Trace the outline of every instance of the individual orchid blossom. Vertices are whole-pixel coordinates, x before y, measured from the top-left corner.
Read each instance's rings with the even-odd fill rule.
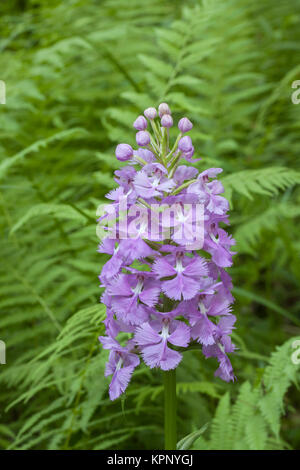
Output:
[[[214,375],[226,381],[233,381],[235,377],[228,355],[236,350],[230,338],[236,318],[232,313],[232,283],[226,268],[231,266],[233,253],[231,249],[235,242],[224,228],[228,223],[229,202],[221,195],[224,191],[222,184],[216,179],[222,168],[212,168],[199,172],[195,167],[184,165],[186,161],[193,163],[200,159],[193,159],[194,149],[191,137],[186,135],[194,126],[186,116],[178,122],[179,133],[174,144],[170,140],[170,132],[173,122],[170,107],[163,102],[158,109],[148,108],[134,121],[133,126],[137,131],[136,140],[139,147],[135,149],[127,144],[118,144],[115,157],[128,165],[115,172],[115,180],[119,187],[106,195],[110,201],[99,220],[108,224],[105,235],[97,251],[109,255],[99,278],[105,290],[100,300],[107,306],[107,317],[105,321],[106,336],[98,337],[104,349],[109,349],[110,353],[105,375],[112,375],[109,393],[111,400],[118,398],[126,390],[134,370],[142,358],[147,366],[167,371],[176,369],[183,357],[183,351],[193,347],[201,350],[205,358],[215,358],[220,365]]]
[[[117,341],[110,337],[100,337],[104,349],[110,349],[110,354],[108,363],[106,365],[105,376],[112,375],[109,391],[112,400],[116,398],[125,391],[131,378],[133,371],[140,361],[137,355],[130,353],[130,344],[126,347],[121,347]]]
[[[190,339],[190,329],[185,323],[168,318],[164,318],[159,322],[153,322],[149,321],[144,323],[136,329],[135,340],[141,350],[142,356],[145,362],[150,368],[159,367],[164,370],[174,369],[178,365],[182,358],[182,354],[170,348],[167,343],[174,346],[187,347]]]
[[[198,292],[201,281],[207,273],[207,269],[205,261],[201,257],[197,255],[193,258],[186,256],[183,252],[179,251],[175,256],[171,255],[170,258],[168,255],[157,259],[153,265],[153,271],[161,281],[161,289],[168,298],[175,300],[185,300],[193,298]],[[172,279],[166,280],[161,280],[168,277],[172,277]]]
[[[143,170],[137,173],[134,180],[134,186],[136,191],[138,195],[145,199],[151,198],[155,196],[162,196],[166,192],[168,193],[174,188],[175,184],[172,179],[170,179],[166,176],[168,173],[167,169],[163,167],[160,163],[153,163],[144,166]]]
[[[120,274],[111,282],[107,284],[107,294],[112,298],[111,303],[113,311],[115,312],[117,317],[131,325],[136,325],[140,324],[148,318],[148,314],[147,307],[153,307],[156,305],[160,292],[158,281],[154,279],[152,273],[144,272],[133,274]]]

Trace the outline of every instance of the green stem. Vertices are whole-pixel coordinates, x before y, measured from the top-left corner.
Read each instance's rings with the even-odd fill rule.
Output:
[[[160,155],[164,166],[166,167],[166,161],[165,159],[167,151],[168,143],[168,135],[167,130],[164,126],[162,129],[162,138],[161,153]]]
[[[165,419],[164,423],[165,429],[165,450],[176,450],[177,441],[176,418],[177,413],[176,410],[176,369],[172,369],[164,372],[164,399]]]
[[[178,133],[180,134],[178,135],[173,147],[169,154],[166,157],[166,161],[169,163],[171,159],[172,156],[177,148],[178,144],[179,141],[183,134],[182,133]]]

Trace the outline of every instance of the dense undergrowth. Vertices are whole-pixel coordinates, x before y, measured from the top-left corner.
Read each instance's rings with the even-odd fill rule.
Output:
[[[145,108],[163,100],[171,104],[175,117],[186,113],[194,123],[192,136],[201,169],[213,166],[224,167],[222,180],[231,203],[231,232],[237,240],[237,255],[230,271],[233,276],[237,330],[233,337],[239,349],[232,359],[238,382],[229,385],[212,376],[216,366],[213,359],[205,360],[195,351],[188,351],[178,370],[178,382],[180,437],[202,428],[191,445],[198,449],[275,449],[300,447],[299,392],[296,385],[300,367],[292,362],[292,342],[300,336],[299,296],[299,201],[300,106],[291,103],[292,82],[300,77],[300,2],[246,1],[163,1],[81,0],[42,2],[26,0],[1,4],[1,79],[6,82],[7,104],[0,106],[0,215],[1,241],[0,290],[0,337],[7,344],[7,365],[0,365],[0,447],[4,449],[49,449],[162,448],[162,376],[143,367],[137,371],[124,399],[111,403],[108,398],[108,382],[102,376],[107,353],[101,349],[97,338],[103,331],[104,307],[99,304],[98,274],[107,258],[97,253],[96,210],[107,192],[114,186],[113,172],[119,165],[114,156],[114,146],[121,141],[128,142],[134,134],[129,127],[136,116]]]

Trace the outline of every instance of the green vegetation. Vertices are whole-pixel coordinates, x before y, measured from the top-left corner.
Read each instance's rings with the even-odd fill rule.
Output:
[[[214,359],[205,360],[196,350],[187,352],[177,371],[179,447],[201,449],[300,449],[299,365],[292,363],[293,341],[300,339],[299,290],[300,273],[299,202],[300,105],[292,104],[292,82],[300,78],[300,0],[286,2],[239,0],[151,0],[72,0],[58,1],[16,0],[1,3],[1,60],[0,79],[6,82],[6,105],[0,105],[0,219],[1,240],[0,289],[0,337],[7,345],[7,365],[0,365],[0,448],[5,449],[155,449],[163,447],[163,397],[162,374],[143,367],[136,371],[125,398],[110,403],[107,392],[108,381],[102,376],[108,352],[101,350],[97,337],[103,333],[104,307],[99,303],[100,291],[97,277],[107,257],[97,253],[96,210],[107,192],[114,186],[113,172],[119,165],[114,156],[114,146],[120,142],[134,143],[131,123],[143,109],[167,100],[176,116],[186,115],[195,123],[191,136],[196,147],[195,156],[203,156],[198,168],[224,167],[222,180],[232,207],[230,229],[237,241],[237,254],[230,272],[233,276],[237,329],[232,338],[240,349],[231,358],[238,381],[229,385],[212,376],[216,366]]]

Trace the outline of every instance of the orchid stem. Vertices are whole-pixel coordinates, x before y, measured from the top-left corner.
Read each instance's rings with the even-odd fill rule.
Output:
[[[164,372],[164,413],[165,441],[165,450],[176,450],[177,440],[176,419],[177,415],[176,406],[176,369],[172,369]]]

